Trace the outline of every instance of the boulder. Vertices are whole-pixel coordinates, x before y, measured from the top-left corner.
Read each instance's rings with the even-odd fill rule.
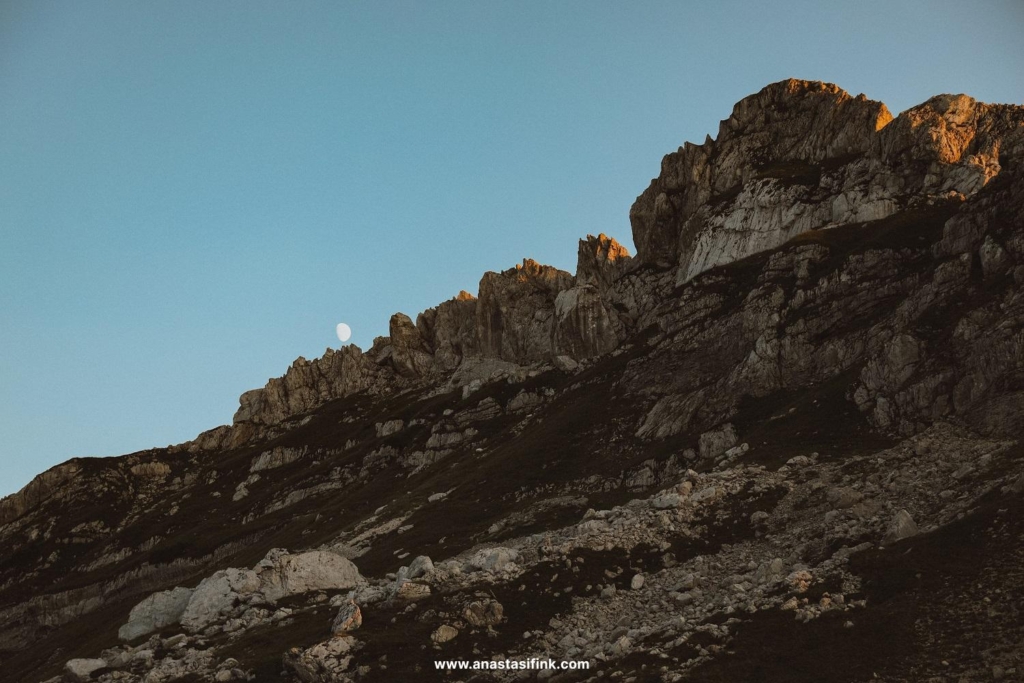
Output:
[[[64,667],[65,678],[75,683],[83,682],[92,680],[93,673],[108,666],[106,661],[102,659],[80,659],[69,660]]]
[[[193,589],[177,587],[171,590],[154,593],[136,605],[129,614],[128,622],[119,629],[118,636],[122,641],[131,641],[141,636],[149,634],[179,622],[193,594]]]
[[[310,551],[305,553],[279,555],[270,561],[270,566],[261,566],[259,576],[259,589],[269,602],[275,602],[284,597],[316,590],[342,590],[353,589],[362,584],[364,580],[355,565],[349,560],[332,552],[322,551]]]
[[[432,642],[436,644],[441,644],[449,641],[458,636],[459,632],[455,627],[445,624],[438,627],[431,635]]]
[[[481,601],[474,601],[468,604],[463,611],[463,618],[471,625],[475,627],[484,627],[496,625],[502,621],[503,617],[503,606],[497,600],[489,599],[485,599]]]
[[[886,535],[884,536],[883,543],[887,545],[917,535],[919,531],[918,527],[913,518],[907,510],[901,509],[890,522]]]
[[[699,440],[699,450],[701,458],[713,458],[725,452],[729,449],[736,445],[738,439],[734,427],[731,423],[727,423],[715,429],[706,432],[700,435]]]
[[[426,556],[417,556],[410,564],[408,570],[408,578],[414,579],[429,575],[434,572],[434,566],[430,557]]]
[[[260,587],[260,579],[253,570],[230,568],[217,572],[203,580],[194,590],[180,618],[181,625],[190,633],[196,633],[225,618],[231,616],[241,597],[256,592]]]
[[[362,616],[360,608],[355,602],[351,600],[341,606],[332,625],[331,633],[337,635],[358,629],[362,624]]]

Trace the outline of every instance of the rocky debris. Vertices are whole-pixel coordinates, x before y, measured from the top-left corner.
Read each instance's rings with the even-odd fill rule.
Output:
[[[576,371],[579,367],[579,363],[569,356],[565,355],[556,355],[553,360],[555,367],[564,372],[571,373]]]
[[[500,547],[481,550],[467,560],[466,564],[468,571],[480,571],[492,573],[496,573],[509,569],[519,556],[518,550]]]
[[[495,600],[489,599],[471,601],[465,608],[462,613],[463,618],[472,626],[478,628],[498,625],[503,619],[504,610],[502,604]]]
[[[293,671],[298,678],[306,683],[333,683],[352,679],[345,674],[351,669],[353,655],[358,649],[358,642],[352,637],[336,637],[306,649],[294,648],[285,653],[282,662],[285,669]]]
[[[179,623],[192,596],[194,591],[187,588],[177,587],[170,590],[155,593],[146,598],[132,609],[127,623],[121,627],[118,633],[119,638],[124,641],[130,641],[142,636]]]
[[[342,605],[332,625],[331,632],[335,635],[341,634],[358,629],[362,624],[362,614],[358,605],[354,601],[350,600]]]
[[[161,462],[146,462],[133,465],[130,469],[131,473],[137,477],[143,478],[164,479],[172,472],[171,467],[165,463]]]
[[[430,596],[431,592],[430,586],[425,583],[405,578],[401,578],[396,581],[391,598],[396,601],[412,602],[424,599]]]
[[[717,429],[706,432],[701,435],[699,441],[699,452],[701,458],[712,458],[721,454],[734,446],[737,442],[737,436],[734,428],[732,424],[726,424]]]
[[[404,421],[400,419],[394,419],[381,423],[379,422],[375,425],[377,437],[380,438],[392,435],[402,430],[405,425]]]

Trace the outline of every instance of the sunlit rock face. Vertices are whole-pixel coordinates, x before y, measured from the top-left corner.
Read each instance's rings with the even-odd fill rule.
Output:
[[[551,356],[551,340],[553,332],[555,300],[559,292],[571,286],[573,278],[570,273],[548,266],[542,265],[530,259],[524,259],[522,264],[500,273],[486,273],[481,281],[476,316],[476,325],[481,355],[516,362],[540,360]]]
[[[639,263],[675,268],[677,285],[688,281],[701,272],[777,246],[807,231],[882,219],[927,200],[948,195],[971,196],[999,172],[999,154],[1023,144],[1017,107],[983,104],[963,95],[941,95],[893,118],[884,105],[859,95],[854,97],[832,84],[790,80],[771,85],[738,103],[729,118],[722,122],[717,138],[700,145],[688,144],[663,159],[661,173],[638,198],[630,214]]]
[[[602,233],[597,236],[590,235],[579,241],[576,281],[576,285],[594,285],[604,294],[630,267],[632,259],[627,249],[613,238],[607,236]]]

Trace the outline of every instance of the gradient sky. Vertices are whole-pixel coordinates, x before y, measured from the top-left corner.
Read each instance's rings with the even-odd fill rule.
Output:
[[[354,342],[366,349],[396,310],[412,314],[476,286],[483,271],[504,269],[527,257],[574,271],[577,238],[604,231],[631,247],[628,207],[658,171],[661,157],[688,140],[702,142],[737,100],[785,77],[827,80],[886,103],[895,113],[941,92],[964,92],[988,102],[1024,101],[1024,4],[1018,0],[963,2],[704,2],[372,2],[62,2],[2,0],[0,15],[0,495],[13,492],[42,470],[73,456],[112,455],[179,442],[231,419],[240,393],[282,373],[296,356],[316,357],[333,344],[335,323],[350,323]]]

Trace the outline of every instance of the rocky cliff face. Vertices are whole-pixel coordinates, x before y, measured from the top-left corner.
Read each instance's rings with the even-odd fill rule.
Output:
[[[736,104],[731,116],[721,123],[718,138],[699,145],[688,144],[663,160],[661,173],[633,205],[630,215],[640,262],[676,267],[679,284],[704,271],[780,245],[799,234],[812,230],[883,219],[926,202],[951,195],[962,198],[973,195],[1000,172],[1000,156],[1018,156],[1023,142],[1018,107],[982,104],[964,95],[936,97],[894,118],[883,104],[847,94],[834,85],[791,80],[772,85]]]
[[[714,139],[673,152],[630,212],[637,257],[603,235],[580,241],[576,275],[531,262],[483,277],[476,297],[465,292],[413,318],[399,313],[366,353],[353,346],[294,363],[284,376],[242,396],[234,421],[183,445],[115,458],[74,460],[47,472],[0,505],[0,658],[9,679],[128,680],[448,680],[433,659],[587,659],[590,671],[528,677],[574,680],[976,681],[1013,678],[1024,670],[1024,615],[1015,600],[1024,567],[1024,384],[1024,108],[942,95],[893,118],[883,105],[826,84],[786,80],[739,102]],[[518,674],[497,671],[472,680],[518,680]]]

